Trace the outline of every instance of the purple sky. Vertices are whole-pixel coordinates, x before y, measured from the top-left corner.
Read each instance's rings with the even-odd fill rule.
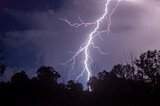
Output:
[[[58,19],[67,17],[68,20],[74,23],[79,21],[78,20],[77,16],[79,16],[86,22],[92,22],[101,16],[104,9],[104,5],[103,0],[41,0],[37,2],[36,0],[24,0],[24,2],[19,2],[22,0],[0,0],[0,22],[2,23],[0,26],[0,32],[1,40],[5,48],[4,52],[5,58],[4,63],[12,69],[16,67],[26,69],[29,75],[35,75],[35,70],[33,69],[43,65],[48,65],[52,66],[58,70],[64,78],[63,79],[68,80],[69,75],[68,68],[59,66],[59,64],[68,60],[73,55],[67,52],[69,51],[76,51],[79,47],[85,40],[87,38],[87,34],[90,33],[93,27],[81,27],[77,28],[71,27],[64,22]],[[95,39],[95,43],[108,53],[107,55],[101,55],[95,50],[91,50],[91,55],[94,59],[92,67],[94,66],[103,70],[109,70],[115,64],[119,63],[119,58],[123,56],[123,52],[127,54],[130,52],[137,55],[143,51],[156,49],[160,49],[160,39],[159,30],[160,26],[159,22],[160,16],[160,0],[122,0],[118,8],[115,12],[112,17],[112,27],[111,25],[112,34],[103,34],[104,42],[99,38]],[[73,78],[81,71],[76,64],[76,67]],[[113,0],[109,8],[109,12],[115,4],[116,0]],[[104,22],[104,25],[101,25],[105,28],[108,22]],[[92,69],[96,71],[96,68]]]

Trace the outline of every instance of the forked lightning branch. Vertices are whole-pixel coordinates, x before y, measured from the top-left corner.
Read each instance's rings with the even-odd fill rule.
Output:
[[[112,0],[108,0],[104,1],[105,10],[103,11],[103,15],[98,18],[95,22],[91,22],[91,23],[89,22],[87,23],[83,21],[80,17],[81,16],[78,16],[79,22],[80,23],[73,23],[68,20],[66,19],[68,18],[62,19],[62,18],[60,19],[66,22],[66,23],[72,27],[77,27],[77,28],[81,26],[87,27],[88,26],[93,25],[94,27],[92,31],[87,35],[86,34],[87,38],[84,42],[83,42],[79,49],[75,52],[73,52],[74,55],[67,61],[64,63],[61,64],[64,65],[70,65],[73,70],[75,67],[75,65],[77,57],[78,56],[81,54],[85,54],[84,55],[82,59],[84,68],[83,69],[81,73],[77,76],[76,80],[77,80],[84,75],[85,72],[87,75],[87,82],[92,75],[91,69],[90,67],[93,61],[94,61],[91,56],[90,54],[91,54],[90,52],[91,48],[94,48],[98,50],[100,54],[108,54],[104,52],[99,48],[101,47],[96,46],[94,42],[94,39],[96,39],[98,35],[100,37],[102,33],[108,33],[110,32],[110,28],[112,23],[111,22],[111,18],[115,11],[118,7],[118,6],[122,0],[118,0],[115,2],[117,2],[115,6],[110,13],[108,10],[109,6]],[[100,28],[101,24],[107,19],[108,23],[106,30],[100,30]]]

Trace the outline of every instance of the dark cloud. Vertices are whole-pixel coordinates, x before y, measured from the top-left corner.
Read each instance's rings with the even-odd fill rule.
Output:
[[[65,0],[0,0],[0,5],[1,3],[0,7],[1,9],[3,8],[7,8],[12,9],[25,11],[29,12],[34,11],[40,11],[44,10],[43,11],[48,9],[52,9],[55,10],[59,9],[63,7],[65,2],[63,1]]]
[[[21,31],[25,30],[34,29],[33,27],[34,25],[37,26],[37,24],[35,24],[32,20],[33,24],[31,26],[30,23],[27,22],[31,20],[28,20],[25,15],[24,17],[23,18],[25,19],[19,20],[22,17],[17,16],[14,16],[10,13],[15,12],[20,12],[20,14],[26,14],[24,15],[31,13],[38,12],[45,12],[49,10],[56,12],[62,8],[63,8],[67,5],[66,4],[70,2],[71,4],[71,0],[66,1],[62,0],[0,0],[0,33],[2,33],[14,31]]]
[[[25,30],[31,28],[29,26],[25,25],[18,20],[16,18],[4,11],[0,11],[0,33],[10,32],[13,31],[17,30],[20,31]]]
[[[5,34],[5,36],[2,40],[5,47],[4,55],[5,59],[5,63],[7,66],[14,67],[23,67],[24,69],[28,69],[28,68],[32,69],[37,66],[42,65],[43,65],[44,62],[40,60],[45,56],[46,52],[47,52],[50,50],[53,54],[54,53],[54,49],[53,52],[52,51],[53,43],[50,43],[54,41],[55,34],[54,32],[37,30],[27,30],[25,31],[9,32]],[[49,37],[50,41],[48,39]],[[52,56],[56,57],[53,55],[52,55]],[[43,54],[44,52],[45,54]]]
[[[60,74],[68,76],[68,69],[64,69],[55,67],[63,62],[67,61],[73,54],[69,54],[68,51],[76,51],[79,47],[85,40],[88,34],[90,33],[94,26],[88,27],[83,27],[75,28],[71,27],[64,22],[58,19],[61,18],[67,17],[67,19],[73,23],[79,22],[77,18],[78,14],[85,22],[92,22],[99,18],[104,10],[104,4],[103,0],[38,0],[5,0],[1,1],[0,6],[9,9],[1,16],[0,23],[1,21],[0,27],[3,29],[0,31],[6,31],[5,35],[7,38],[3,40],[7,48],[5,52],[7,65],[11,66],[24,67],[29,67],[34,64],[38,66],[41,63],[45,65],[50,65],[57,68],[58,70],[62,70]],[[93,64],[99,65],[103,69],[108,69],[118,62],[118,57],[121,57],[122,52],[126,51],[135,50],[134,52],[142,51],[150,49],[160,49],[158,45],[160,44],[159,33],[159,29],[160,25],[159,23],[160,11],[159,4],[158,0],[134,0],[137,2],[126,1],[122,1],[118,8],[112,16],[112,23],[111,27],[112,33],[108,34],[104,33],[102,37],[105,40],[103,41],[99,38],[95,39],[94,41],[96,45],[101,47],[105,51],[109,54],[107,55],[101,55],[95,49],[91,50],[91,55],[94,59]],[[76,75],[81,71],[77,66],[73,73]],[[107,22],[104,22],[102,26],[104,30],[107,26]],[[110,10],[114,6],[110,6]],[[79,62],[81,57],[79,57],[78,60]]]

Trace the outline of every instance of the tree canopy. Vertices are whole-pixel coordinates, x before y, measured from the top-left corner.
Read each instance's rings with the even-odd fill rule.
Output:
[[[40,105],[54,105],[59,106],[63,105],[80,106],[86,106],[84,105],[90,106],[99,105],[120,106],[118,105],[127,106],[144,106],[149,105],[153,106],[156,104],[160,105],[158,98],[160,98],[160,51],[155,50],[153,51],[148,51],[142,54],[136,59],[134,60],[134,64],[119,64],[115,65],[108,71],[104,70],[96,75],[91,77],[90,78],[86,85],[82,85],[82,84],[76,81],[71,80],[66,83],[58,83],[57,79],[61,78],[60,74],[53,67],[47,66],[43,66],[39,68],[36,72],[37,76],[30,78],[28,76],[24,71],[19,72],[14,74],[9,82],[0,82],[0,95],[1,93],[0,100],[1,100],[0,105],[7,104],[4,101],[8,100],[13,101],[12,104],[21,105],[33,104]],[[90,89],[83,90],[86,86]],[[5,69],[5,66],[2,67]]]

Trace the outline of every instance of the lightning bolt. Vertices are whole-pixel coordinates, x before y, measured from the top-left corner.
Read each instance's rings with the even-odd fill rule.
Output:
[[[99,47],[94,44],[93,39],[98,36],[101,36],[102,33],[108,33],[110,32],[111,24],[112,24],[111,17],[114,13],[120,3],[121,0],[118,0],[117,4],[116,5],[113,9],[111,13],[109,15],[108,9],[109,5],[112,0],[106,0],[105,3],[105,9],[103,15],[98,19],[94,22],[88,23],[84,22],[80,17],[81,16],[78,16],[79,22],[80,20],[80,23],[76,23],[72,24],[71,22],[67,20],[67,18],[64,19],[60,18],[60,20],[65,21],[69,26],[74,27],[78,27],[82,26],[86,27],[91,25],[95,25],[95,27],[92,32],[90,32],[87,39],[86,40],[80,47],[76,52],[69,52],[75,54],[70,58],[72,59],[70,59],[64,63],[61,63],[61,65],[71,64],[70,65],[72,71],[75,67],[76,60],[77,56],[81,54],[82,53],[84,53],[84,58],[83,60],[84,68],[79,76],[77,76],[76,81],[81,77],[82,77],[85,72],[87,73],[87,81],[89,81],[89,78],[92,76],[90,66],[92,64],[93,60],[90,55],[90,48],[92,47],[96,49],[101,53],[99,54],[108,54],[104,52],[99,48]],[[106,30],[100,30],[100,26],[103,21],[104,23],[104,19],[107,19],[108,21],[108,26]]]

